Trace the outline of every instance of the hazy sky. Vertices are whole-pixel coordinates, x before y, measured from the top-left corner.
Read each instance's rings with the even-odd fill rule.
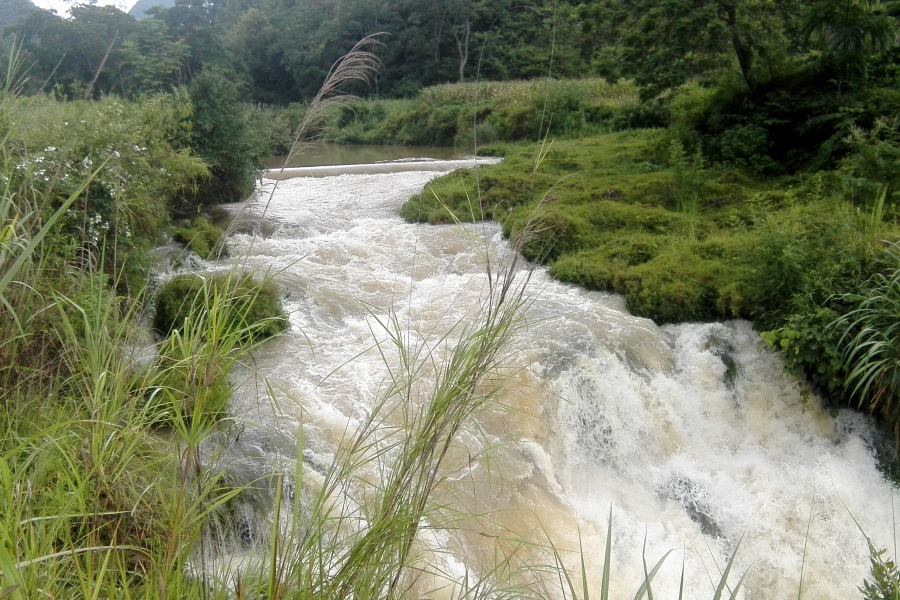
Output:
[[[88,2],[57,0],[32,0],[35,5],[45,9],[55,9],[59,15],[67,15],[70,7]],[[98,0],[94,3],[101,6],[110,5],[114,5],[126,12],[138,1],[136,0]]]

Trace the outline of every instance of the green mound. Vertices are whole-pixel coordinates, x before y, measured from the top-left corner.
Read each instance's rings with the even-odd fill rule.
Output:
[[[173,229],[173,240],[186,245],[188,249],[195,252],[204,259],[216,258],[220,255],[227,255],[227,247],[224,242],[225,231],[202,217],[196,217],[186,226]]]
[[[278,285],[272,280],[259,281],[250,276],[216,275],[203,277],[198,275],[181,275],[170,280],[161,287],[156,302],[156,312],[153,325],[158,332],[165,334],[188,325],[192,327],[215,327],[214,319],[223,319],[225,329],[241,338],[260,339],[272,336],[287,329],[288,322],[282,308]]]

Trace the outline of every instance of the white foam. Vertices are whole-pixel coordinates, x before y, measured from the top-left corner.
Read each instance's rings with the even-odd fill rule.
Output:
[[[579,527],[591,578],[601,572],[609,505],[614,507],[614,598],[632,597],[643,577],[642,551],[645,535],[650,566],[667,551],[676,550],[658,574],[654,591],[658,598],[676,598],[682,562],[686,570],[686,598],[711,597],[709,571],[715,574],[741,539],[735,573],[748,569],[746,598],[782,598],[796,596],[805,551],[804,597],[841,600],[853,596],[867,572],[868,550],[851,514],[880,547],[894,547],[886,524],[891,523],[891,487],[881,478],[866,440],[875,434],[869,419],[845,413],[836,421],[801,395],[795,381],[783,374],[779,356],[759,349],[759,339],[747,322],[659,326],[628,314],[620,298],[560,284],[539,270],[534,279],[536,298],[513,353],[529,383],[515,393],[532,408],[491,416],[463,435],[472,453],[482,455],[494,440],[511,440],[499,449],[494,465],[509,465],[505,475],[474,467],[468,478],[474,494],[494,493],[483,480],[490,475],[503,487],[495,499],[477,499],[505,510],[497,521],[530,532],[537,518],[562,549],[577,549]],[[486,289],[482,252],[459,227],[409,225],[396,216],[401,203],[442,170],[296,179],[280,182],[266,215],[276,230],[267,238],[236,234],[229,242],[251,267],[272,269],[289,292],[292,330],[254,352],[257,370],[283,391],[282,417],[254,414],[277,428],[282,418],[305,423],[318,444],[333,445],[360,420],[388,385],[387,366],[373,342],[387,339],[379,324],[393,310],[415,348],[434,341],[475,310]],[[440,567],[452,573],[475,569],[473,539],[460,534],[447,544],[457,556]],[[468,233],[487,232],[488,249],[497,256],[509,256],[497,225],[468,226]],[[235,400],[235,411],[248,414],[260,403],[247,385]],[[733,383],[727,382],[726,354],[737,369]]]

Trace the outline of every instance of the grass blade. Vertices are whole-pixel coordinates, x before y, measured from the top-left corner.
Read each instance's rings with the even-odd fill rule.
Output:
[[[601,586],[601,600],[608,600],[609,596],[610,580],[611,558],[612,532],[612,519],[613,507],[611,503],[610,507],[606,545],[604,559],[604,564],[602,581]]]
[[[724,591],[727,585],[727,580],[731,570],[739,548],[743,538],[743,536],[738,542],[732,554],[722,575],[714,596],[712,600],[721,600]],[[740,580],[743,581],[743,576]]]

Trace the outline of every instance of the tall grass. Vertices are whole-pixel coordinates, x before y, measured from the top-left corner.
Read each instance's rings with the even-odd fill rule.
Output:
[[[539,213],[515,240],[516,257],[506,264],[489,261],[486,292],[477,310],[434,344],[414,345],[398,316],[372,317],[374,337],[387,365],[391,385],[355,431],[350,433],[324,474],[306,472],[301,434],[291,467],[276,466],[264,481],[233,487],[216,457],[221,447],[221,384],[258,339],[254,333],[264,322],[229,328],[237,301],[230,285],[207,284],[201,291],[203,310],[192,311],[173,334],[154,346],[140,326],[148,299],[145,288],[127,297],[116,293],[103,259],[121,239],[100,245],[100,261],[50,270],[47,238],[96,177],[105,175],[102,165],[57,204],[35,180],[36,170],[13,176],[20,157],[7,132],[0,161],[5,185],[0,201],[0,277],[4,333],[0,395],[0,598],[159,599],[399,598],[426,597],[444,587],[453,598],[598,597],[594,586],[582,572],[580,587],[550,543],[555,560],[545,565],[522,565],[516,554],[531,541],[505,540],[511,549],[483,568],[460,578],[443,572],[422,533],[448,523],[447,460],[461,428],[502,392],[505,348],[521,326],[528,303],[529,271],[520,269],[517,256],[543,219]],[[253,564],[223,573],[216,568],[215,526],[228,523],[233,500],[254,485],[270,485],[275,492],[270,533]],[[27,364],[36,369],[52,367],[55,377],[25,377],[9,358],[37,335],[45,336],[55,353]],[[742,580],[729,589],[733,555],[713,592],[713,599],[737,597]],[[599,598],[609,599],[612,562],[612,513]],[[653,598],[652,582],[665,558],[645,570],[635,597]],[[534,156],[532,177],[549,151],[547,144]],[[0,98],[0,117],[10,111],[6,96]],[[75,283],[53,290],[64,275]]]
[[[623,80],[613,83],[601,78],[587,78],[570,80],[546,79],[507,81],[478,81],[431,86],[420,91],[419,97],[427,102],[437,103],[452,102],[472,102],[490,100],[526,101],[546,96],[553,97],[570,97],[592,106],[615,106],[637,104],[639,100],[638,88],[632,82]]]
[[[895,439],[900,440],[900,245],[893,243],[886,252],[892,266],[883,273],[877,273],[868,283],[862,293],[843,295],[842,300],[856,307],[835,321],[834,326],[846,332],[841,338],[842,360],[848,373],[846,384],[852,395],[858,401],[859,407],[880,414],[893,429]]]

